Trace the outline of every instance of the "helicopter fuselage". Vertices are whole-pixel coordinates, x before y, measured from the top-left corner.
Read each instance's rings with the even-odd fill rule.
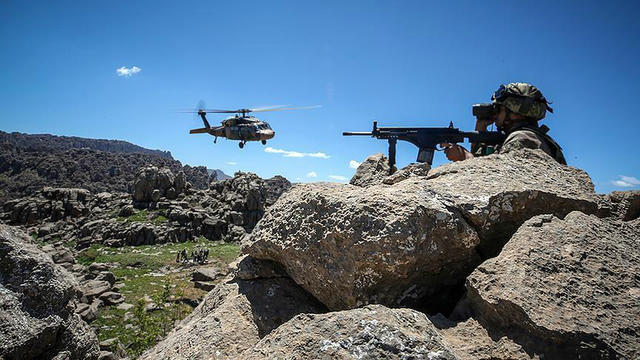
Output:
[[[213,135],[215,136],[224,137],[231,140],[254,141],[259,141],[271,139],[276,135],[268,123],[251,116],[247,116],[245,117],[231,117],[222,121],[222,126],[216,128]]]

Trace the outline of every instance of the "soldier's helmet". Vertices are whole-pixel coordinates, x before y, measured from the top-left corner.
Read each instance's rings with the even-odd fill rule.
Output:
[[[491,99],[494,104],[500,104],[505,106],[511,111],[536,120],[544,119],[547,110],[553,113],[553,109],[549,107],[549,103],[538,88],[530,84],[524,83],[510,83],[506,85],[500,85],[499,89],[493,94]]]

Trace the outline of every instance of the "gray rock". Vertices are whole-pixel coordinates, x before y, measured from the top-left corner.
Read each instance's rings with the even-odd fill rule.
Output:
[[[83,283],[81,289],[82,293],[88,300],[90,302],[95,298],[96,298],[105,292],[109,291],[111,289],[111,285],[108,281],[100,280],[90,280]]]
[[[242,359],[264,359],[268,358],[297,359],[457,359],[446,344],[437,330],[424,314],[410,309],[390,309],[380,305],[370,305],[363,308],[325,314],[300,314],[262,339],[253,347],[242,354]]]
[[[191,281],[195,282],[198,281],[213,281],[217,279],[226,275],[226,273],[223,273],[219,268],[215,267],[210,267],[206,268],[199,268],[194,271],[191,276]]]
[[[640,253],[636,251],[640,237],[640,221],[623,222],[610,219],[602,219],[574,211],[563,220],[554,217],[542,215],[527,221],[508,242],[498,257],[488,260],[475,270],[467,279],[468,303],[475,317],[495,338],[507,333],[529,352],[547,358],[637,358],[640,354],[640,305]]]
[[[89,271],[93,273],[103,272],[108,270],[110,269],[110,265],[106,263],[91,263],[88,268]]]
[[[364,187],[379,184],[388,176],[394,173],[396,169],[392,169],[389,167],[388,160],[383,154],[379,153],[380,154],[375,154],[368,157],[358,167],[353,177],[351,178],[350,183],[352,185]]]
[[[606,195],[602,195],[601,213],[600,216],[611,216],[616,217],[624,221],[628,221],[636,219],[640,216],[640,190],[633,190],[631,191],[616,191]]]
[[[97,318],[98,312],[99,307],[102,306],[103,302],[99,299],[94,299],[91,303],[91,304],[86,307],[82,307],[82,311],[77,311],[77,312],[81,317],[84,321],[89,322],[89,323],[93,321]]]
[[[119,359],[119,357],[113,353],[108,351],[100,351],[99,355],[98,360],[115,360]]]
[[[118,309],[126,311],[129,310],[134,307],[134,305],[127,303],[122,303],[117,306]]]
[[[122,207],[119,213],[119,216],[124,217],[128,217],[134,214],[135,212],[133,205],[126,205]]]
[[[477,360],[486,359],[499,359],[520,360],[541,359],[535,354],[528,354],[523,347],[514,341],[509,333],[500,334],[490,333],[484,328],[474,319],[470,318],[465,321],[457,322],[451,321],[440,314],[430,318],[430,319],[439,330],[445,344],[447,344],[455,355],[461,359]]]
[[[0,304],[0,357],[28,359],[35,358],[54,358],[59,355],[71,359],[96,359],[98,354],[98,343],[94,333],[73,312],[73,304],[78,296],[77,283],[71,274],[52,262],[51,258],[32,244],[29,237],[21,231],[4,225],[0,225]]]
[[[166,168],[160,168],[158,171],[157,182],[156,187],[163,196],[165,195],[168,189],[173,187],[174,181],[174,176],[170,169]]]
[[[109,291],[102,293],[99,297],[99,299],[103,301],[106,305],[116,305],[124,302],[125,300],[124,296],[120,293],[111,291]]]
[[[422,177],[427,176],[431,167],[428,163],[411,163],[404,168],[385,178],[381,181],[385,184],[391,185],[407,179],[413,177]]]
[[[111,338],[100,342],[99,345],[101,350],[106,351],[111,351],[115,350],[115,348],[118,342],[118,338]]]
[[[299,313],[313,313],[322,311],[323,307],[289,279],[282,278],[254,281],[228,281],[220,284],[206,296],[197,308],[185,319],[162,341],[142,355],[139,359],[156,359],[160,358],[183,359],[206,358],[241,358],[240,354],[254,345],[259,339]]]
[[[183,171],[179,171],[174,180],[174,187],[177,194],[183,193],[185,189],[186,185],[186,179],[185,174]]]
[[[112,272],[108,271],[102,271],[98,273],[94,279],[100,281],[106,281],[112,286],[114,285],[116,280],[115,276]]]
[[[446,165],[431,170],[430,176],[410,178],[393,185],[375,185],[366,187],[332,184],[311,184],[297,185],[287,192],[271,207],[243,244],[243,252],[256,258],[272,260],[282,264],[291,278],[333,310],[347,309],[373,303],[395,306],[429,306],[441,301],[449,301],[450,293],[482,260],[481,255],[488,256],[496,252],[525,220],[540,213],[552,213],[562,216],[574,209],[595,212],[597,207],[593,185],[585,173],[576,169],[560,165],[541,152],[525,151],[513,154],[489,156]]]
[[[153,190],[156,189],[157,180],[158,174],[158,168],[154,166],[149,166],[140,169],[137,174],[133,186],[133,197],[135,201],[140,202],[150,202]]]

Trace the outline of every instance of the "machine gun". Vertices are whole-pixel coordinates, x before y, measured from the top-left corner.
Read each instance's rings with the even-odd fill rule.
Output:
[[[343,136],[370,136],[380,139],[384,139],[388,140],[389,148],[389,164],[392,169],[396,161],[396,144],[398,140],[408,141],[419,148],[417,161],[432,164],[434,150],[439,150],[436,146],[441,143],[458,143],[463,142],[466,137],[470,142],[475,144],[496,145],[501,144],[507,136],[502,132],[490,131],[482,131],[462,132],[458,128],[454,128],[451,121],[449,127],[377,127],[377,121],[373,121],[373,128],[372,132],[343,132]]]

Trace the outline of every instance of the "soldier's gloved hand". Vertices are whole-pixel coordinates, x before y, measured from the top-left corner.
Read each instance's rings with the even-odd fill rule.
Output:
[[[473,154],[472,154],[463,147],[459,145],[455,144],[447,143],[441,143],[440,146],[444,148],[444,152],[448,159],[452,161],[462,161],[468,159],[473,158]]]

